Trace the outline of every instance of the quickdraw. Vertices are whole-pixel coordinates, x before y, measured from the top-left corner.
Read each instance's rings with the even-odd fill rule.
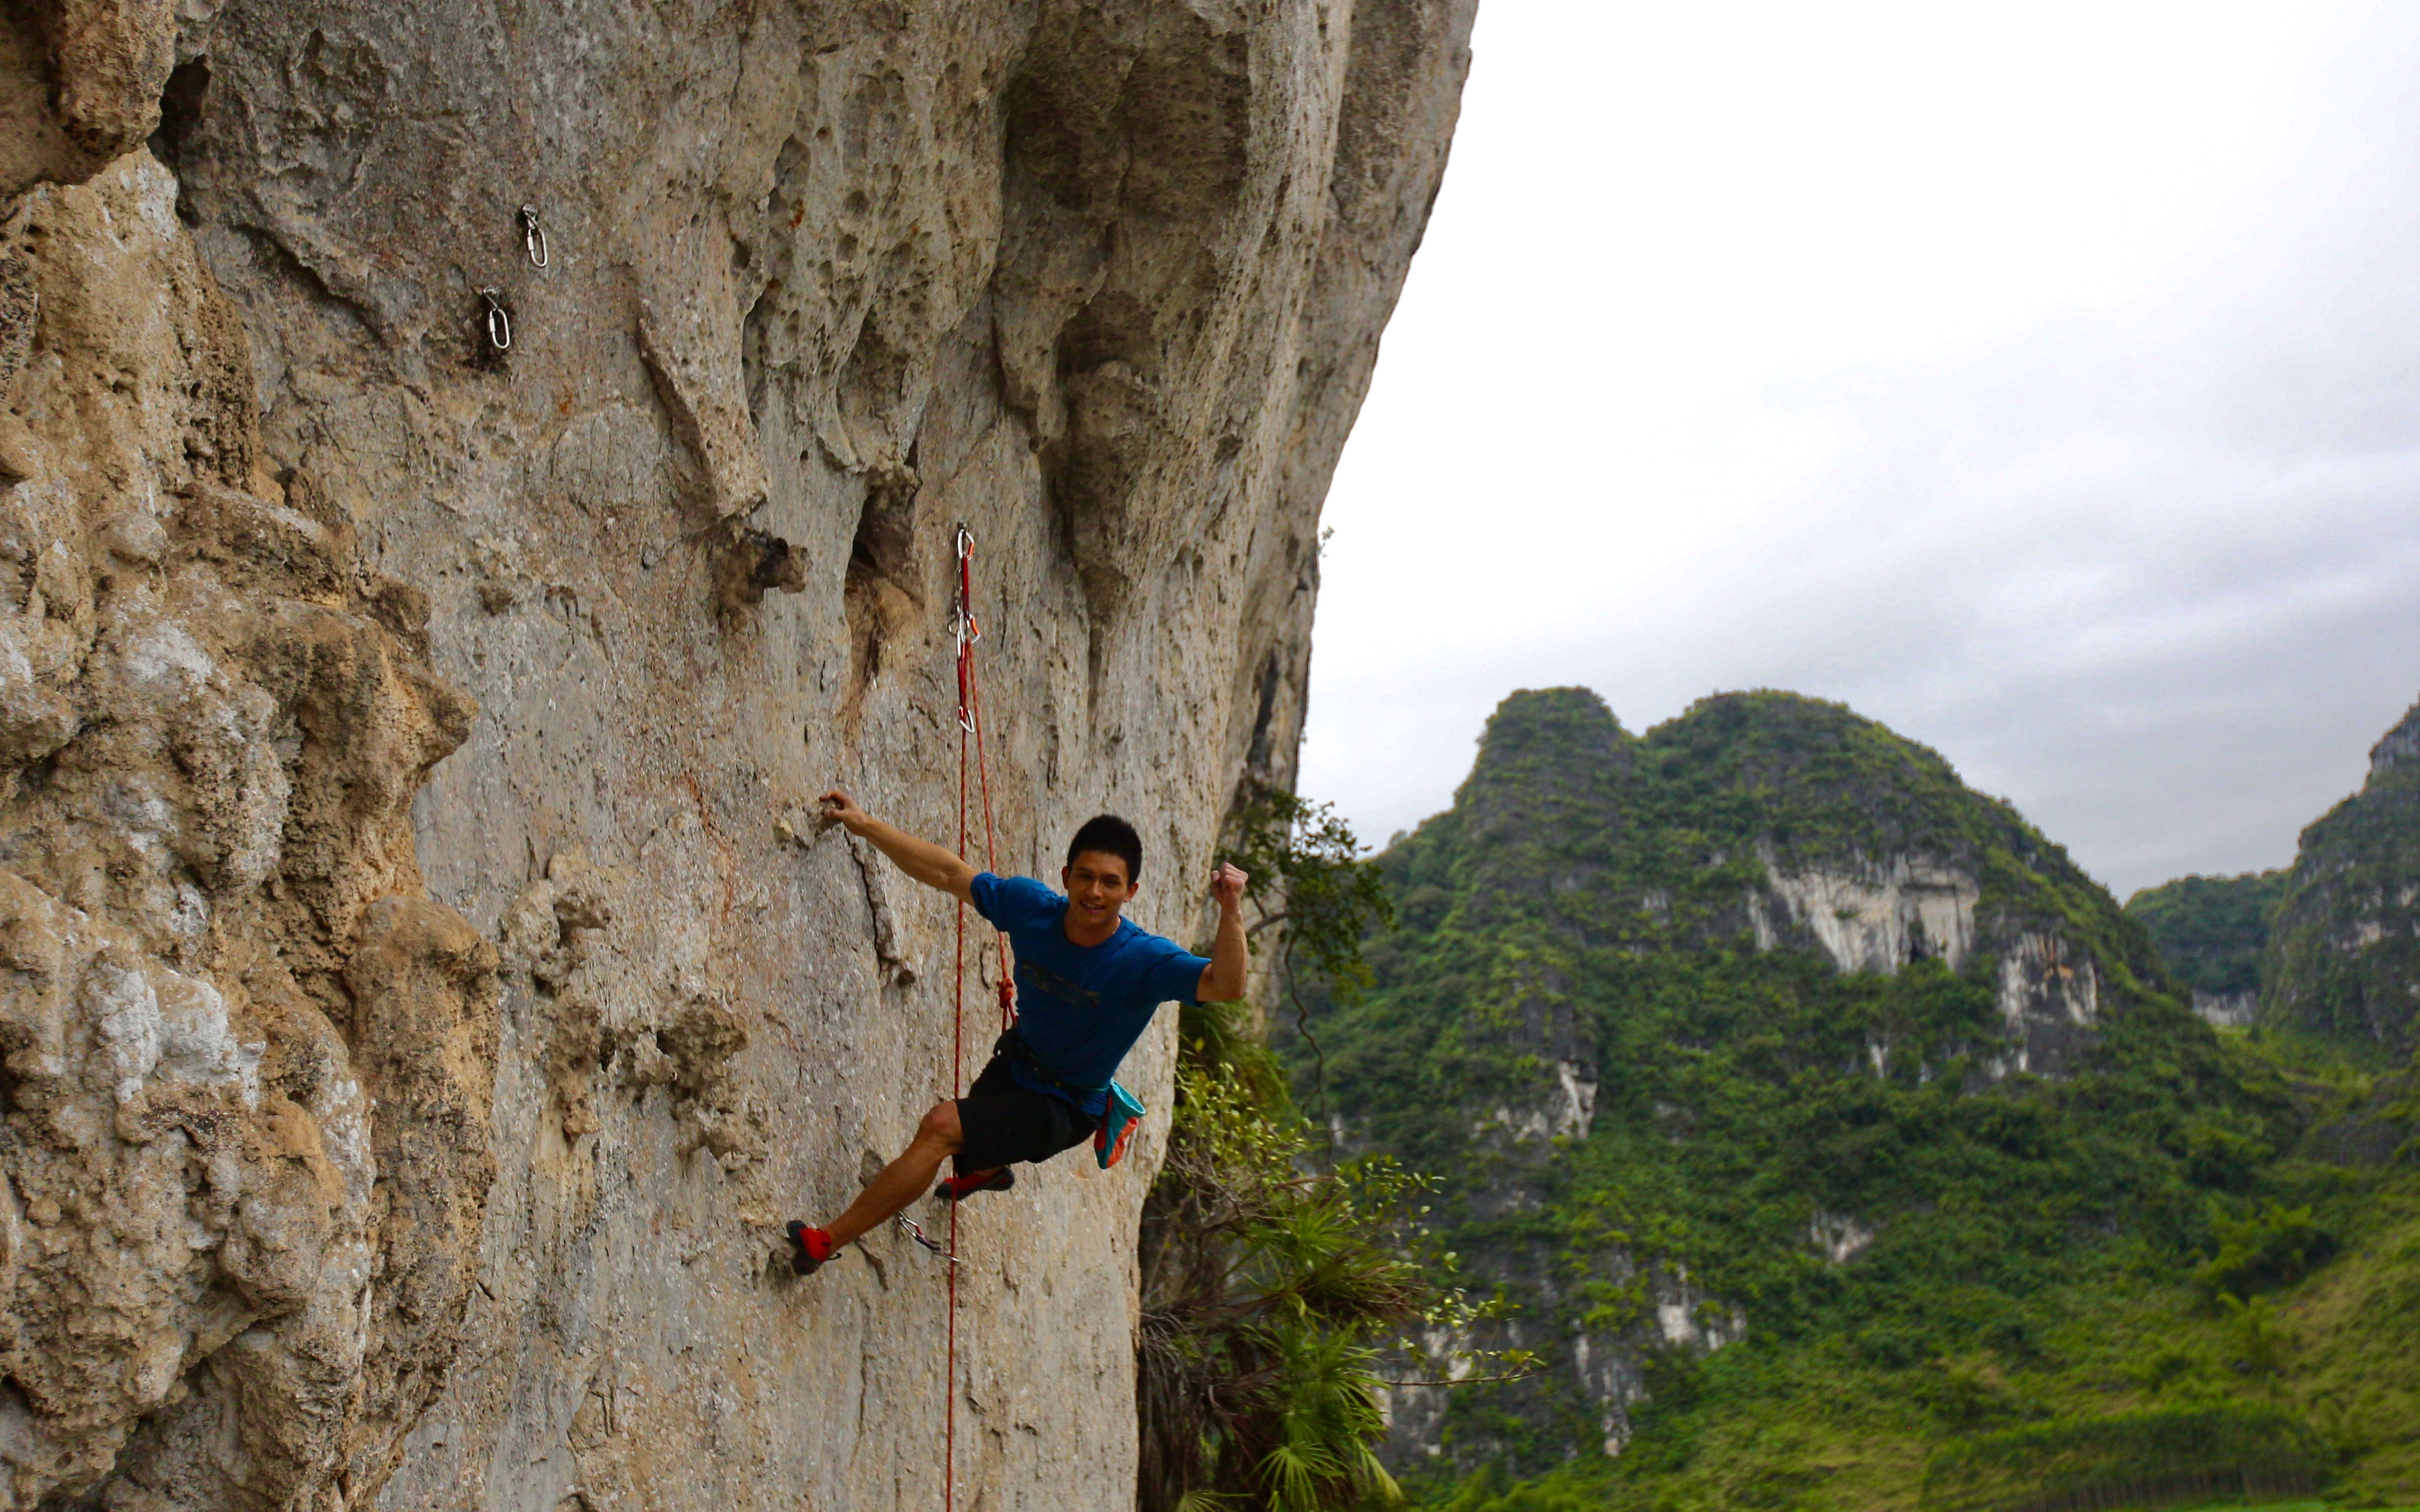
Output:
[[[928,1235],[919,1224],[902,1212],[894,1216],[894,1223],[917,1244],[951,1265],[961,1263],[959,1258],[939,1241]]]
[[[531,265],[541,270],[549,267],[550,252],[546,233],[541,224],[538,210],[535,205],[524,203],[520,211],[524,233],[525,247]]]
[[[502,301],[500,289],[493,287],[483,287],[478,292],[485,304],[487,335],[497,351],[508,350],[511,345],[510,315]]]

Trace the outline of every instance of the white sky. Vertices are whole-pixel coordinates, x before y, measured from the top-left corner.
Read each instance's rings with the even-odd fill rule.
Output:
[[[2189,871],[2235,872],[2288,862],[2298,829],[2360,783],[2367,748],[2420,693],[2420,4],[1658,4],[1483,0],[1453,160],[1331,495],[1302,791],[1335,802],[1373,842],[1449,804],[1488,711],[1512,688],[1577,682],[1596,688],[1636,732],[1716,689],[1771,686],[1839,700],[1944,752],[1975,786],[2008,797],[2119,894]]]

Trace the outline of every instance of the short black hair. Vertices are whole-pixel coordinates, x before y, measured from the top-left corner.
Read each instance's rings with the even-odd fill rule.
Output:
[[[1129,886],[1139,880],[1142,856],[1140,835],[1128,822],[1115,815],[1102,814],[1088,820],[1076,832],[1068,847],[1067,863],[1071,868],[1079,853],[1091,852],[1117,856],[1125,862]]]

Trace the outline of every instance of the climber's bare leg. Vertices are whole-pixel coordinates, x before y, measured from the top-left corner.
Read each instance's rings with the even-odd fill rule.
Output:
[[[955,1102],[943,1100],[925,1115],[908,1149],[886,1166],[828,1229],[834,1246],[845,1245],[901,1211],[930,1188],[942,1163],[963,1147],[963,1135]]]

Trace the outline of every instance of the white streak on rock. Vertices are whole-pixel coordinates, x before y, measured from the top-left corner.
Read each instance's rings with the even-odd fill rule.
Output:
[[[1854,869],[1818,868],[1797,872],[1782,872],[1770,854],[1765,858],[1769,886],[1785,908],[1790,921],[1808,928],[1839,970],[1892,973],[1911,960],[1933,956],[1955,971],[1974,949],[1978,886],[1970,874],[1947,863],[1928,857],[1895,856],[1885,862]],[[1779,931],[1758,899],[1752,896],[1750,917],[1759,949],[1773,949],[1779,944]]]

